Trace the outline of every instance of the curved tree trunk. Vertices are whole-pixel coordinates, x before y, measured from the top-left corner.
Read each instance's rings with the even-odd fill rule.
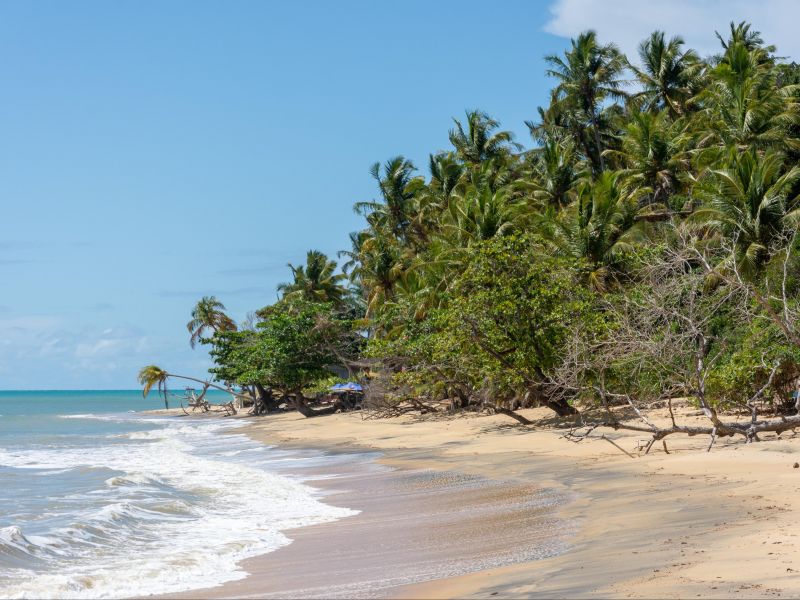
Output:
[[[570,405],[567,401],[562,399],[557,401],[547,400],[543,400],[542,403],[543,404],[555,412],[560,417],[577,415],[578,413],[577,409]]]
[[[524,425],[530,425],[534,423],[522,415],[510,409],[498,406],[494,406],[493,408],[496,413],[511,417],[520,423]]]
[[[169,377],[191,381],[228,393],[236,397],[252,400],[252,396],[235,392],[229,389],[210,382],[206,380],[202,380],[198,378],[187,376],[179,375],[167,372],[165,377],[169,378]]]
[[[252,386],[255,388],[254,397],[254,404],[252,414],[255,415],[267,414],[278,409],[279,403],[274,397],[272,388],[265,388],[261,383],[256,383]]]
[[[330,406],[324,408],[318,409],[311,408],[307,403],[301,391],[295,391],[291,393],[292,399],[292,404],[296,410],[306,417],[312,417],[333,414],[342,408],[341,404],[338,400]]]

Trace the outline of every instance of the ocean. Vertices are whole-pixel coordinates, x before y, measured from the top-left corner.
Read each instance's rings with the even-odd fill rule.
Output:
[[[302,456],[257,443],[237,431],[246,422],[240,419],[192,419],[144,415],[136,412],[164,406],[155,395],[145,401],[139,391],[105,391],[0,392],[0,597],[32,598],[141,596],[209,587],[247,576],[236,564],[243,559],[275,550],[291,542],[284,532],[295,527],[333,521],[356,513],[350,509],[327,505],[321,494],[290,473],[293,461],[325,461],[325,457]]]

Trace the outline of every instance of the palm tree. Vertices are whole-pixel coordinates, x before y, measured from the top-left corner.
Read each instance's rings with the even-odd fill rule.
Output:
[[[604,146],[602,142],[602,113],[607,100],[622,99],[627,96],[622,89],[623,82],[622,75],[626,66],[626,59],[613,44],[599,45],[595,31],[587,31],[571,41],[571,49],[565,52],[563,58],[555,55],[546,56],[545,60],[550,67],[546,74],[557,79],[558,83],[554,91],[554,98],[574,120],[576,125],[590,128],[591,136],[581,135],[581,127],[571,126],[575,143],[581,145],[595,175],[606,169],[602,153]]]
[[[477,187],[471,186],[462,194],[455,195],[450,202],[449,211],[449,223],[443,226],[443,231],[453,245],[459,248],[466,248],[476,242],[487,240],[507,234],[513,229],[519,206],[510,195],[508,189],[502,188],[496,191],[492,190],[488,185]]]
[[[191,313],[192,318],[187,324],[187,329],[191,333],[190,342],[191,347],[194,348],[197,342],[203,340],[203,335],[209,329],[216,333],[222,331],[229,331],[236,330],[236,326],[233,320],[224,313],[226,307],[213,296],[207,296],[198,301]]]
[[[452,153],[437,153],[439,154],[429,156],[429,170],[431,178],[428,187],[440,197],[446,199],[450,196],[460,182],[464,172],[464,167],[456,158]]]
[[[314,302],[331,302],[340,304],[348,293],[347,289],[341,282],[346,279],[346,275],[334,273],[338,264],[321,252],[316,250],[308,250],[305,265],[298,266],[288,265],[293,275],[293,281],[289,283],[283,283],[278,286],[278,291],[282,293],[285,299],[301,298]]]
[[[370,316],[379,311],[382,305],[388,302],[394,297],[397,286],[403,281],[407,265],[402,252],[396,241],[379,233],[364,239],[359,247],[359,263],[351,272],[351,279],[361,287],[366,303],[366,315]]]
[[[412,235],[411,229],[415,211],[413,190],[409,188],[409,184],[415,179],[413,175],[415,168],[412,162],[401,156],[397,156],[384,163],[382,172],[380,163],[375,163],[369,171],[378,184],[381,195],[383,201],[375,201],[359,202],[354,205],[354,210],[359,214],[364,216],[372,227],[378,229],[385,229],[404,242],[408,242]]]
[[[710,147],[719,151],[710,153],[709,162],[723,158],[728,148],[734,146],[743,151],[751,147],[762,149],[777,145],[786,147],[797,146],[797,141],[789,134],[792,126],[798,122],[798,109],[796,96],[797,86],[776,87],[777,73],[770,62],[763,61],[765,50],[760,47],[751,50],[743,43],[732,43],[727,49],[724,60],[711,71],[709,80],[710,84],[701,96],[701,100],[708,108],[699,124],[700,132],[700,146]]]
[[[795,199],[787,197],[792,186],[800,180],[800,167],[794,166],[784,173],[784,159],[780,153],[772,149],[761,155],[753,148],[741,154],[733,152],[729,158],[729,167],[711,171],[712,181],[704,190],[707,197],[707,204],[693,214],[689,222],[690,226],[699,226],[711,229],[730,241],[735,253],[729,258],[736,261],[743,274],[750,276],[755,275],[769,258],[772,245],[789,225],[796,225],[800,212]]]
[[[458,157],[465,163],[474,165],[493,160],[505,155],[513,145],[513,134],[507,131],[495,131],[500,124],[484,112],[473,110],[466,112],[466,127],[458,120],[454,118],[455,128],[450,130],[449,137]]]
[[[663,31],[654,31],[649,38],[641,43],[638,50],[641,67],[630,65],[643,89],[633,97],[643,99],[644,109],[656,111],[666,108],[673,118],[686,113],[688,101],[693,94],[701,63],[695,52],[691,50],[683,50],[684,40],[676,36],[667,41]]]
[[[352,273],[358,269],[360,258],[361,249],[364,243],[370,236],[370,230],[361,230],[363,231],[350,232],[349,237],[351,246],[351,250],[341,250],[337,251],[337,258],[347,257],[347,261],[342,264],[342,272],[353,279]]]
[[[532,152],[530,169],[526,174],[532,188],[534,197],[544,207],[563,208],[570,204],[574,198],[574,189],[579,177],[579,168],[576,153],[571,140],[546,139],[542,147]]]
[[[588,274],[589,284],[598,291],[605,291],[614,272],[622,263],[625,253],[631,251],[636,243],[642,239],[642,229],[635,223],[636,205],[620,188],[618,174],[604,171],[594,182],[586,181],[579,187],[576,202],[561,214],[550,210],[541,217],[540,230],[545,238],[549,239],[559,253],[587,261],[590,270]]]
[[[155,365],[144,366],[139,372],[138,377],[139,384],[143,386],[143,397],[146,398],[153,386],[157,385],[159,395],[163,396],[165,404],[165,408],[169,409],[167,394],[167,379],[169,375],[166,371]]]
[[[714,32],[726,53],[735,45],[741,45],[749,51],[757,49],[763,49],[766,54],[772,53],[776,50],[775,46],[763,46],[764,42],[759,31],[751,30],[751,25],[744,21],[737,24],[731,20],[729,25],[730,29],[730,33],[728,38],[725,40],[719,32]]]
[[[163,369],[155,365],[149,365],[140,369],[138,376],[139,384],[143,386],[143,397],[147,397],[152,388],[156,385],[159,395],[164,397],[165,408],[169,408],[168,403],[168,394],[167,383],[169,378],[181,379],[198,383],[204,386],[204,392],[210,387],[231,394],[236,397],[243,398],[249,401],[253,399],[251,396],[239,394],[221,386],[211,382],[192,377],[170,373]]]
[[[614,155],[623,166],[620,173],[623,183],[624,190],[638,200],[641,205],[662,204],[665,208],[670,209],[670,197],[682,188],[681,179],[689,173],[691,165],[688,153],[684,149],[684,137],[682,133],[682,123],[670,121],[665,112],[634,112],[629,116],[630,121],[623,136],[620,150],[606,150],[606,155]]]

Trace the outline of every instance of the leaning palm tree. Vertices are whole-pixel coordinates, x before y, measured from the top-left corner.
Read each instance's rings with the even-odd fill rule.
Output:
[[[581,146],[596,175],[605,169],[605,162],[602,153],[604,146],[602,142],[603,116],[608,100],[623,99],[627,96],[622,87],[624,83],[622,75],[627,65],[626,59],[613,44],[599,45],[595,31],[587,31],[571,41],[571,49],[565,52],[563,58],[555,55],[546,56],[545,60],[550,67],[546,73],[558,81],[554,94],[554,100],[559,104],[567,122],[572,121],[570,129],[577,145]],[[582,133],[586,128],[592,133],[588,137]]]
[[[317,250],[309,250],[307,254],[305,265],[295,266],[291,264],[288,265],[293,275],[293,281],[289,283],[283,283],[278,286],[278,291],[282,293],[285,299],[301,298],[313,302],[329,302],[340,304],[348,293],[347,288],[341,283],[346,279],[346,275],[339,273],[335,273],[337,265],[335,261],[331,260],[323,253]]]
[[[169,375],[166,371],[155,365],[149,365],[144,367],[139,371],[138,378],[140,385],[143,385],[143,397],[147,397],[153,386],[157,386],[158,394],[164,398],[165,408],[169,408],[168,402],[167,379]]]
[[[167,383],[169,378],[180,379],[193,382],[198,383],[204,386],[203,395],[208,388],[213,388],[250,401],[252,397],[234,392],[230,389],[216,384],[193,377],[175,374],[169,372],[156,365],[149,365],[140,369],[138,376],[138,381],[143,387],[143,397],[146,398],[155,385],[159,394],[164,397],[165,408],[169,408],[168,403],[168,390]]]
[[[204,340],[203,335],[210,330],[215,333],[223,331],[231,331],[236,330],[236,326],[233,320],[225,314],[225,306],[213,296],[207,296],[198,301],[191,313],[192,318],[187,324],[187,329],[191,333],[190,342],[191,347],[194,348],[197,342]]]

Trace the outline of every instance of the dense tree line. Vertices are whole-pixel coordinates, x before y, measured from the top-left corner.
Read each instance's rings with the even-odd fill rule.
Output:
[[[800,211],[800,68],[780,58],[747,23],[733,24],[720,38],[719,54],[703,59],[680,39],[656,31],[640,44],[637,57],[627,57],[589,31],[575,38],[563,55],[546,57],[547,73],[555,83],[548,103],[528,125],[534,147],[525,149],[489,115],[476,109],[455,120],[449,133],[450,149],[429,155],[426,175],[402,155],[372,166],[378,197],[354,205],[366,228],[350,235],[350,249],[341,252],[342,271],[326,256],[311,250],[304,266],[291,266],[293,281],[281,286],[282,301],[255,314],[249,326],[237,330],[213,298],[199,303],[189,327],[193,340],[211,343],[215,379],[246,389],[269,388],[302,398],[303,390],[329,375],[329,365],[343,365],[371,381],[370,400],[375,407],[448,405],[453,409],[488,408],[513,415],[519,407],[545,405],[561,416],[573,414],[578,399],[604,404],[624,398],[631,403],[682,396],[694,399],[710,415],[732,406],[751,407],[757,403],[792,409],[800,356],[800,335],[795,327],[800,269],[796,233]]]

